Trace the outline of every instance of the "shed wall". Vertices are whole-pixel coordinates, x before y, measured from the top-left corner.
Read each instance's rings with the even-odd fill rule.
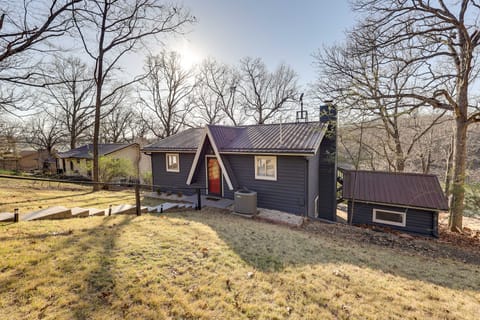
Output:
[[[365,203],[355,202],[353,209],[353,224],[377,225],[416,234],[431,236],[438,236],[438,213],[435,211],[430,211],[400,207]],[[373,209],[378,209],[403,212],[406,212],[406,227],[378,223],[373,221]],[[348,200],[348,219],[351,220],[352,202]]]

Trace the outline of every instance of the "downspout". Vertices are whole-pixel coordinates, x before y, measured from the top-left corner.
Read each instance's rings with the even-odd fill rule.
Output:
[[[309,164],[308,159],[309,158],[305,157],[305,185],[304,189],[305,201],[305,205],[304,216],[307,217],[308,217],[309,203],[309,188],[308,190],[309,183],[308,178],[309,180],[309,174],[308,170]]]

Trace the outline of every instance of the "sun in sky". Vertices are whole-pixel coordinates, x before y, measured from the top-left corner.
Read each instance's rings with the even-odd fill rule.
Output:
[[[190,69],[201,62],[204,57],[199,50],[199,49],[192,45],[192,44],[186,37],[182,37],[174,47],[173,49],[179,53],[181,60],[181,64],[184,69]]]

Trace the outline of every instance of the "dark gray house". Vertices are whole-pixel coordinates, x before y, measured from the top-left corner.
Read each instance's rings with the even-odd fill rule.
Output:
[[[319,122],[255,125],[239,126],[235,127],[210,125],[203,128],[193,128],[171,136],[145,147],[143,151],[151,155],[153,183],[157,185],[177,187],[188,186],[201,186],[208,195],[233,199],[235,190],[246,188],[257,192],[259,207],[275,209],[316,218],[336,221],[336,135],[335,110],[323,107],[325,111]]]
[[[348,200],[348,218],[354,225],[377,225],[415,234],[438,237],[438,211],[448,210],[448,204],[436,176],[425,174],[343,170],[343,199]]]

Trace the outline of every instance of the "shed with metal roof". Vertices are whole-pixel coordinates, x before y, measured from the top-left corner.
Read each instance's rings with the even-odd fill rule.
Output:
[[[348,201],[348,218],[353,224],[362,225],[377,225],[416,234],[438,237],[438,212],[448,210],[447,200],[435,175],[427,174],[369,171],[343,170],[343,187],[342,198]]]

